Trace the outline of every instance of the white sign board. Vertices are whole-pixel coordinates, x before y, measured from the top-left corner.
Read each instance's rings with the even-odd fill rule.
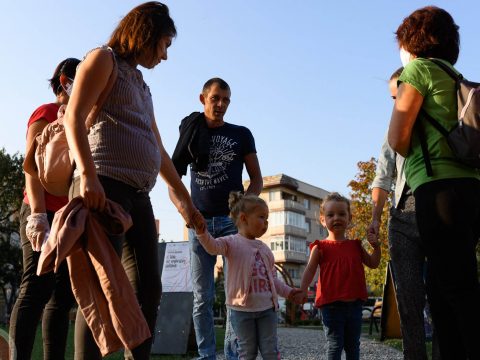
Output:
[[[161,280],[162,282],[162,292],[192,292],[192,284],[191,279],[189,242],[181,242],[179,243],[167,243],[166,246],[163,267]]]

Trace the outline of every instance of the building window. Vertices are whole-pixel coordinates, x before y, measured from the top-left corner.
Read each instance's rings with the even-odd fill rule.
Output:
[[[277,191],[269,191],[269,201],[274,201],[279,199],[279,192]]]
[[[310,210],[310,199],[304,198],[303,203],[303,204],[306,209]]]
[[[307,250],[306,245],[306,239],[289,235],[288,236],[287,234],[286,239],[287,244],[288,242],[289,250],[306,254]]]
[[[326,238],[328,235],[328,230],[320,224],[319,226],[319,230],[321,237]]]
[[[286,200],[297,201],[297,197],[296,195],[284,192],[281,193],[282,200]]]
[[[285,247],[285,241],[284,237],[280,236],[278,236],[270,239],[270,247],[272,251],[282,251],[287,250]]]
[[[305,219],[305,230],[308,232],[306,233],[311,233],[311,219]]]
[[[286,236],[277,236],[270,238],[270,247],[272,251],[292,251],[301,253],[306,254],[307,252],[306,239],[304,238],[288,235]]]
[[[305,229],[305,215],[290,211],[275,211],[270,213],[269,222],[271,226],[280,226],[289,225],[297,227],[301,229]]]
[[[290,275],[292,279],[298,279],[300,278],[300,274],[299,269],[291,269],[291,268],[287,270]]]

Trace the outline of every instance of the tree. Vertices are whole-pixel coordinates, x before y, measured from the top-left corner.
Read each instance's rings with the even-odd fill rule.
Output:
[[[7,318],[10,313],[20,281],[22,270],[22,253],[20,245],[19,226],[19,212],[22,201],[22,193],[24,188],[23,161],[23,157],[17,153],[12,156],[6,153],[5,148],[0,149],[0,286],[2,290],[7,309]],[[11,294],[7,294],[7,287],[9,292]]]
[[[376,159],[372,157],[369,161],[365,162],[360,161],[357,164],[359,171],[354,180],[350,181],[349,186],[352,191],[350,194],[351,198],[352,214],[352,226],[348,234],[350,238],[355,238],[362,239],[366,242],[367,229],[371,222],[372,214],[372,208],[371,185],[375,176],[376,165],[377,163]],[[390,198],[386,203],[383,210],[382,221],[380,228],[380,236],[382,255],[380,266],[376,269],[365,268],[367,284],[372,292],[376,295],[381,295],[382,293],[387,264],[390,258],[388,248],[388,232],[387,228],[388,216],[388,210],[391,205]],[[369,249],[368,242],[364,248]]]

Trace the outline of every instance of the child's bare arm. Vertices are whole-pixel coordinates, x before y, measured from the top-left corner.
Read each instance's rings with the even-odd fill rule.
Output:
[[[195,214],[192,217],[192,224],[195,229],[196,236],[200,243],[207,252],[211,255],[223,255],[228,257],[228,250],[229,246],[228,241],[229,236],[214,238],[212,236],[208,231],[206,221],[200,212],[197,210]]]
[[[370,245],[373,249],[372,253],[367,252],[362,246],[362,262],[367,266],[373,269],[375,269],[379,266],[381,257],[381,245],[376,234],[368,233],[367,235],[367,239]]]
[[[321,250],[316,245],[312,250],[310,257],[302,277],[301,285],[300,289],[302,290],[304,296],[308,295],[307,294],[308,288],[315,275],[318,266],[319,266],[321,259]]]

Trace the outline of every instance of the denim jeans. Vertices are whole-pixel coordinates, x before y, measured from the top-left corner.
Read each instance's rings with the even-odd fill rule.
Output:
[[[323,306],[322,305],[321,310],[325,333],[328,345],[327,356],[328,360],[340,360],[342,352],[345,349],[346,356],[346,360],[358,360],[362,320],[362,301],[347,302],[337,301]]]
[[[238,337],[238,350],[239,358],[243,360],[256,359],[259,348],[263,360],[275,360],[279,359],[279,355],[277,347],[277,314],[274,307],[266,310],[257,312],[247,312],[230,309],[230,317],[233,328]]]
[[[189,238],[191,250],[191,268],[194,299],[193,308],[193,319],[198,350],[199,355],[199,359],[216,359],[216,348],[213,315],[214,294],[214,267],[216,262],[217,256],[208,254],[200,243],[196,237],[194,229],[189,229]],[[219,237],[237,233],[237,229],[231,219],[227,216],[219,216],[206,219],[208,230],[213,237]],[[225,335],[225,350],[229,350],[226,354],[226,360],[237,359],[236,352],[236,337],[231,328],[227,316],[227,327]],[[227,270],[225,265],[224,269],[225,279]]]
[[[43,358],[47,360],[64,359],[69,323],[69,312],[75,302],[71,289],[68,269],[66,261],[62,262],[57,273],[51,272],[37,277],[36,273],[40,252],[34,252],[30,242],[26,236],[27,217],[31,214],[30,205],[22,203],[20,214],[20,232],[23,257],[23,271],[19,294],[12,311],[10,323],[10,333],[12,345],[12,349],[16,348],[16,357],[12,355],[16,360],[30,359],[36,335],[38,323],[42,318],[43,350]],[[47,212],[49,223],[51,224],[54,213]]]

